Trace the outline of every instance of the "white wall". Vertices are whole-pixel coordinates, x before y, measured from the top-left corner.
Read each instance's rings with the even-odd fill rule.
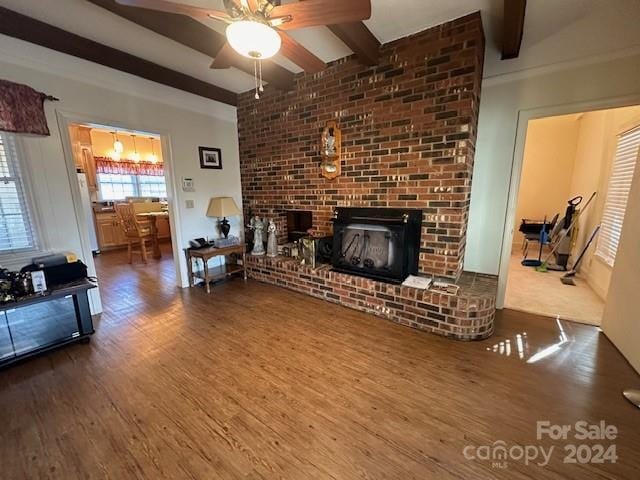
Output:
[[[39,212],[46,236],[47,247],[52,250],[70,250],[81,253],[81,228],[87,228],[76,221],[69,177],[57,117],[57,113],[71,119],[79,118],[121,127],[158,133],[168,140],[167,147],[177,188],[174,193],[178,205],[181,275],[182,286],[186,285],[185,260],[180,248],[187,246],[188,239],[207,235],[214,236],[215,221],[204,216],[210,196],[232,196],[241,207],[241,194],[237,132],[235,108],[215,102],[23,42],[0,35],[0,78],[22,83],[59,98],[61,102],[46,102],[46,111],[51,137],[25,138],[26,152],[33,178]],[[198,146],[220,147],[223,154],[223,170],[203,170],[199,168]],[[195,178],[195,191],[191,193],[181,192],[180,179],[184,176]],[[91,272],[95,271],[92,257],[86,252],[81,255]],[[184,202],[188,199],[195,200],[195,208],[187,209]]]
[[[584,113],[579,120],[580,130],[578,141],[574,174],[572,182],[572,195],[580,194],[586,196],[596,191],[597,195],[588,210],[581,214],[574,253],[576,257],[585,244],[593,230],[601,220],[617,141],[617,136],[631,126],[640,124],[640,106],[605,110]],[[595,255],[596,239],[583,259],[580,269],[582,275],[593,289],[604,301],[607,297],[612,271],[611,267]]]
[[[575,248],[574,252],[580,252],[594,227],[601,221],[604,192],[603,186],[608,178],[609,162],[606,145],[607,117],[610,113],[606,110],[583,113],[578,121],[579,131],[576,153],[576,166],[572,180],[571,189],[571,195],[582,195],[585,199],[595,191],[597,195],[588,208],[580,214]],[[582,263],[581,272],[586,272],[588,263],[586,256]]]
[[[591,109],[640,103],[640,55],[635,54],[606,62],[564,65],[564,70],[557,66],[550,70],[507,75],[483,82],[476,153],[475,159],[465,263],[465,270],[493,274],[498,274],[506,216],[516,141],[520,117],[531,118],[578,112]],[[508,220],[507,228],[512,229],[515,216],[515,207]],[[526,124],[520,130],[526,132]],[[513,184],[516,192],[519,185]]]
[[[640,246],[640,168],[636,168],[629,198],[627,210],[619,247],[617,254],[601,328],[638,372],[640,372],[640,310]],[[629,387],[637,387],[637,385],[629,385]]]
[[[570,197],[576,152],[579,127],[575,114],[534,120],[528,123],[523,162],[522,177],[518,194],[515,222],[516,232],[514,236],[514,251],[518,251],[524,236],[517,231],[522,219],[534,219],[551,221],[555,214],[560,214],[559,219],[563,216],[567,201]]]
[[[570,261],[575,262],[594,228],[600,223],[603,211],[606,187],[608,181],[611,163],[609,152],[609,143],[614,139],[610,137],[609,119],[613,114],[611,110],[601,110],[603,111],[587,112],[580,118],[579,123],[580,128],[577,149],[576,167],[572,181],[572,195],[582,195],[586,201],[592,193],[596,191],[596,196],[587,209],[581,212],[577,226],[576,242],[573,249],[573,257]],[[603,262],[593,258],[596,242],[594,242],[586,254],[579,267],[583,277],[600,297],[605,300],[608,292],[610,275],[610,267]],[[585,207],[583,203],[579,208]]]

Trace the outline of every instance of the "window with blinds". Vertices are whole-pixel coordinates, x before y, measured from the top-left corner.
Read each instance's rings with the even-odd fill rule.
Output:
[[[0,255],[4,255],[37,248],[36,231],[31,210],[25,190],[23,175],[16,146],[16,140],[13,135],[0,133]]]
[[[97,176],[99,186],[100,198],[103,201],[109,201],[124,200],[127,196],[146,197],[155,197],[166,198],[167,196],[165,180],[164,176],[137,175],[121,174],[113,174],[99,173]]]
[[[611,175],[609,180],[603,215],[601,222],[601,228],[596,250],[596,254],[612,267],[614,264],[624,220],[627,203],[635,168],[640,152],[640,126],[621,134],[618,138],[615,156]]]

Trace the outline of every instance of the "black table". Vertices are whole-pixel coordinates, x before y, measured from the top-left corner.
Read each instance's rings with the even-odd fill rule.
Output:
[[[88,298],[88,291],[97,286],[87,280],[50,289],[43,295],[32,295],[0,306],[0,368],[40,353],[77,341],[88,341],[89,336],[94,333]]]

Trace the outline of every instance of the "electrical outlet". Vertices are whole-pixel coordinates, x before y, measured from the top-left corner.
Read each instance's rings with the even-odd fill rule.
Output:
[[[189,199],[185,201],[185,205],[187,209],[193,209],[194,207],[194,200]]]

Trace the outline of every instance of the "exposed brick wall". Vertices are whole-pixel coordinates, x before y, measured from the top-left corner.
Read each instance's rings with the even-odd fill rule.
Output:
[[[260,100],[255,100],[251,91],[239,96],[238,121],[244,212],[277,218],[281,238],[286,238],[285,209],[313,210],[315,228],[326,235],[332,232],[330,217],[335,206],[411,207],[424,209],[420,265],[421,272],[457,278],[461,272],[465,245],[482,71],[484,40],[480,15],[475,13],[385,45],[381,49],[380,64],[374,67],[363,66],[353,57],[335,61],[325,71],[312,75],[296,75],[296,89],[284,93],[269,87]],[[336,120],[342,131],[342,176],[330,181],[320,175],[320,133],[328,120]]]
[[[460,340],[477,340],[489,337],[494,331],[495,304],[497,277],[464,272],[459,281],[460,289],[457,295],[449,295],[381,282],[332,271],[326,266],[316,269],[302,265],[293,259],[281,257],[276,258],[247,256],[247,267],[251,278],[297,291],[354,309],[367,312],[407,326]]]

